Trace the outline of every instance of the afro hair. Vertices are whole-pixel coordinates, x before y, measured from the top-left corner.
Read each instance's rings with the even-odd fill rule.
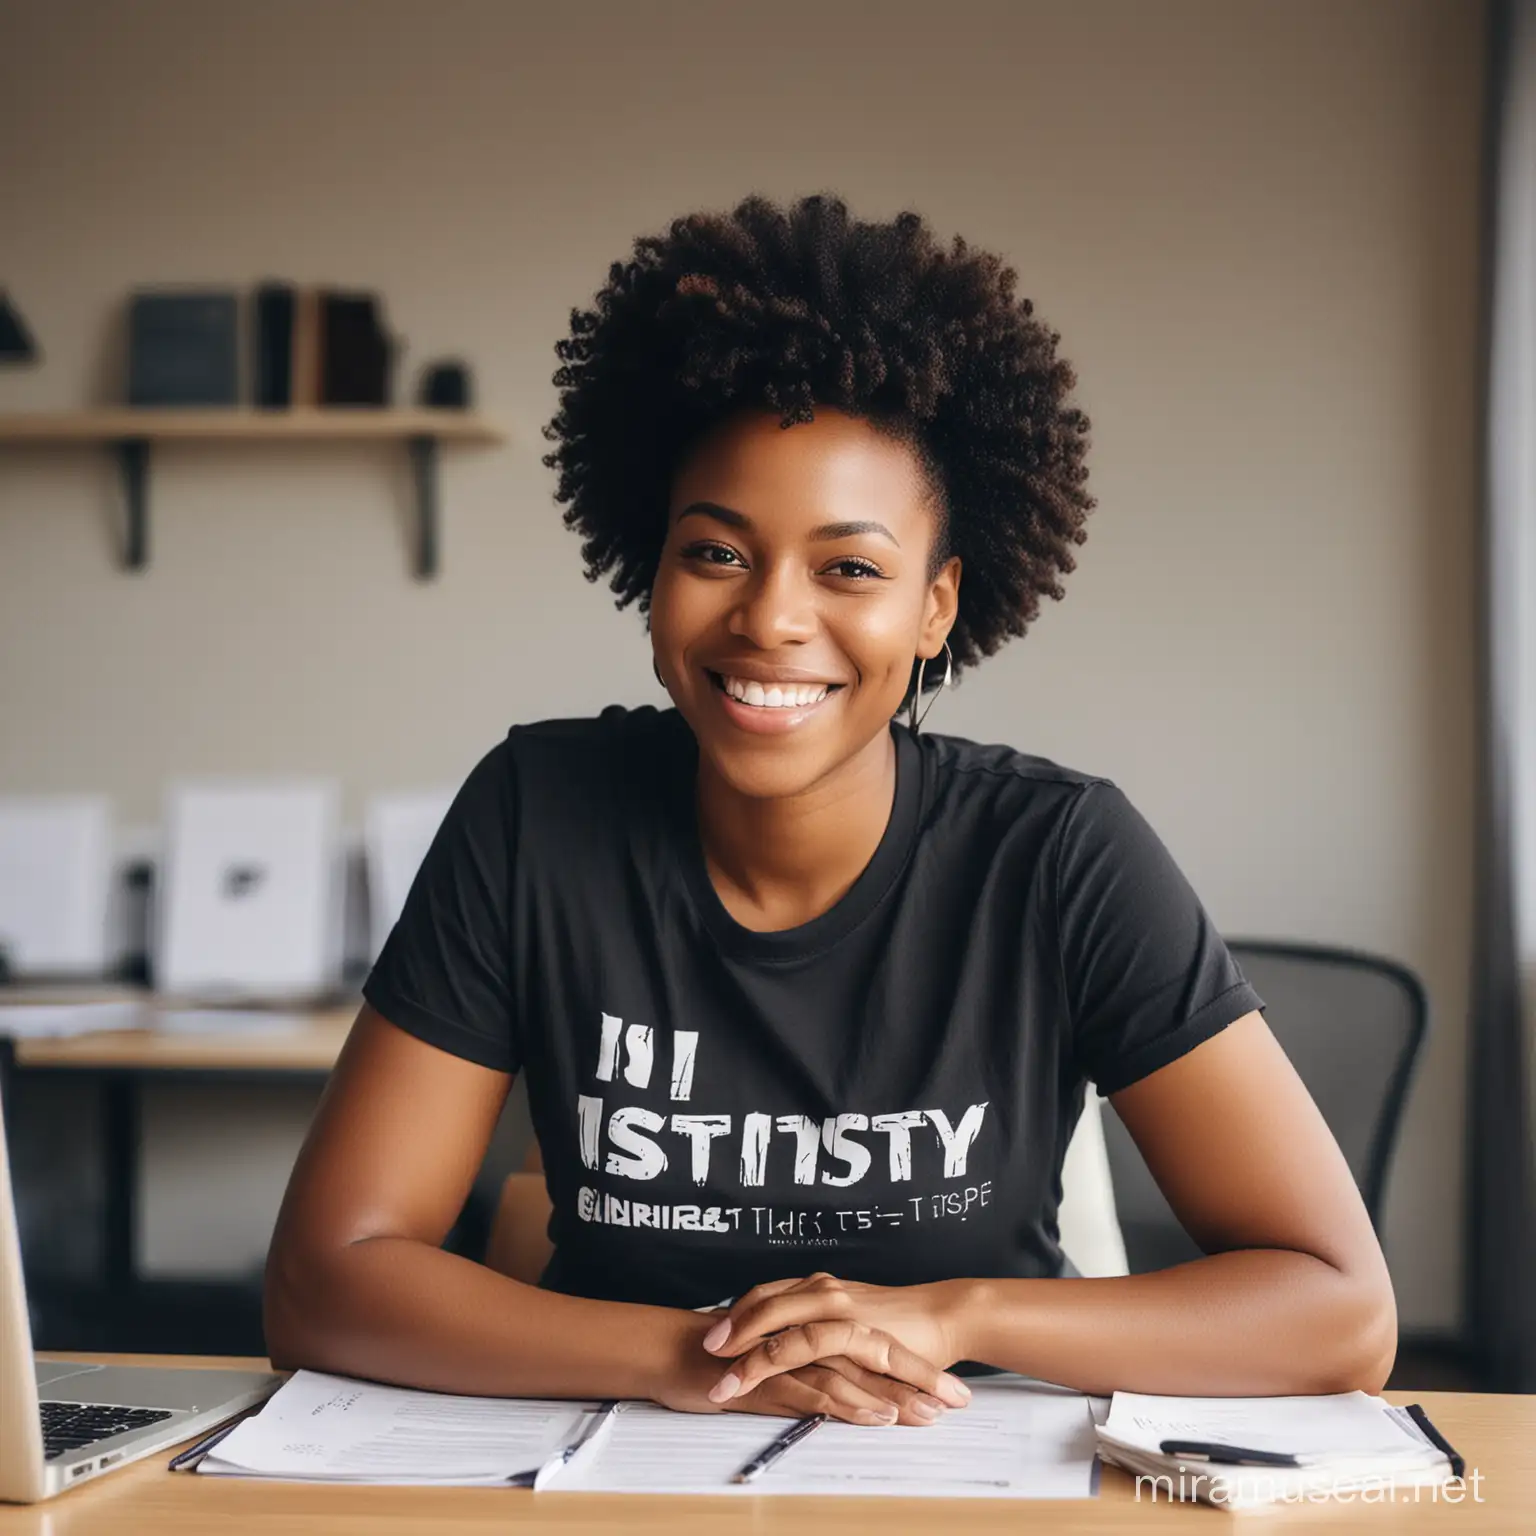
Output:
[[[1089,420],[1067,400],[1076,382],[1072,366],[1055,354],[1059,336],[1034,317],[1032,301],[1013,297],[1018,274],[994,254],[972,249],[957,235],[947,252],[920,215],[905,211],[888,222],[853,221],[841,197],[802,197],[786,210],[760,196],[747,197],[729,215],[701,212],[673,220],[666,235],[637,238],[632,261],[614,263],[592,309],[571,311],[570,335],[556,344],[560,406],[543,436],[560,445],[542,461],[557,472],[564,524],[580,534],[588,581],[608,575],[620,609],[635,601],[645,615],[666,535],[670,485],[685,453],[715,423],[746,408],[779,410],[783,429],[813,419],[816,404],[838,408],[908,442],[930,479],[938,515],[930,573],[957,554],[963,569],[957,617],[948,638],[957,673],[1026,631],[1038,615],[1042,594],[1059,601],[1094,500],[1085,489]]]

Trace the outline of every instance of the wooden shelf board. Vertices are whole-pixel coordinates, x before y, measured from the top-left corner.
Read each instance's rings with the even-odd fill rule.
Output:
[[[426,436],[445,442],[495,444],[505,441],[505,431],[476,413],[444,409],[396,409],[331,407],[260,411],[248,409],[115,409],[0,415],[0,443],[33,444],[122,441],[126,440],[235,442],[248,441],[394,441]]]

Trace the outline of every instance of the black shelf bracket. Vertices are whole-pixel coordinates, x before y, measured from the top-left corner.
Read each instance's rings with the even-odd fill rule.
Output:
[[[416,528],[415,573],[419,580],[429,580],[437,575],[439,567],[439,523],[438,440],[431,435],[415,435],[408,440],[416,494]]]
[[[415,576],[422,581],[437,576],[440,566],[439,438],[431,434],[414,434],[407,439],[414,489],[414,545],[411,558]],[[124,570],[141,571],[149,565],[149,476],[152,440],[142,437],[114,439],[110,445],[118,461],[122,488],[124,523],[120,564]]]
[[[125,516],[125,529],[122,550],[122,566],[129,570],[142,570],[148,565],[148,498],[149,440],[141,438],[118,440],[115,445],[122,480]]]

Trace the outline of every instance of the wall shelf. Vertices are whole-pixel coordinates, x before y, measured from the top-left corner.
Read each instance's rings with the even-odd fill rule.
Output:
[[[142,570],[148,565],[148,471],[152,445],[169,443],[398,442],[408,447],[415,485],[416,523],[415,573],[421,579],[435,575],[438,568],[438,454],[440,444],[491,445],[505,442],[505,432],[476,413],[446,409],[397,409],[326,407],[260,411],[245,409],[115,409],[0,415],[0,446],[45,447],[78,444],[106,446],[116,454],[122,475],[126,515],[122,560],[125,569]]]

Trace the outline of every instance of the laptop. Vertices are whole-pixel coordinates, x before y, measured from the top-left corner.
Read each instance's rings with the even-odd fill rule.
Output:
[[[181,1442],[266,1399],[283,1380],[271,1372],[217,1369],[129,1367],[83,1361],[45,1362],[34,1360],[11,1185],[3,1116],[0,1112],[0,1501],[32,1503]]]

